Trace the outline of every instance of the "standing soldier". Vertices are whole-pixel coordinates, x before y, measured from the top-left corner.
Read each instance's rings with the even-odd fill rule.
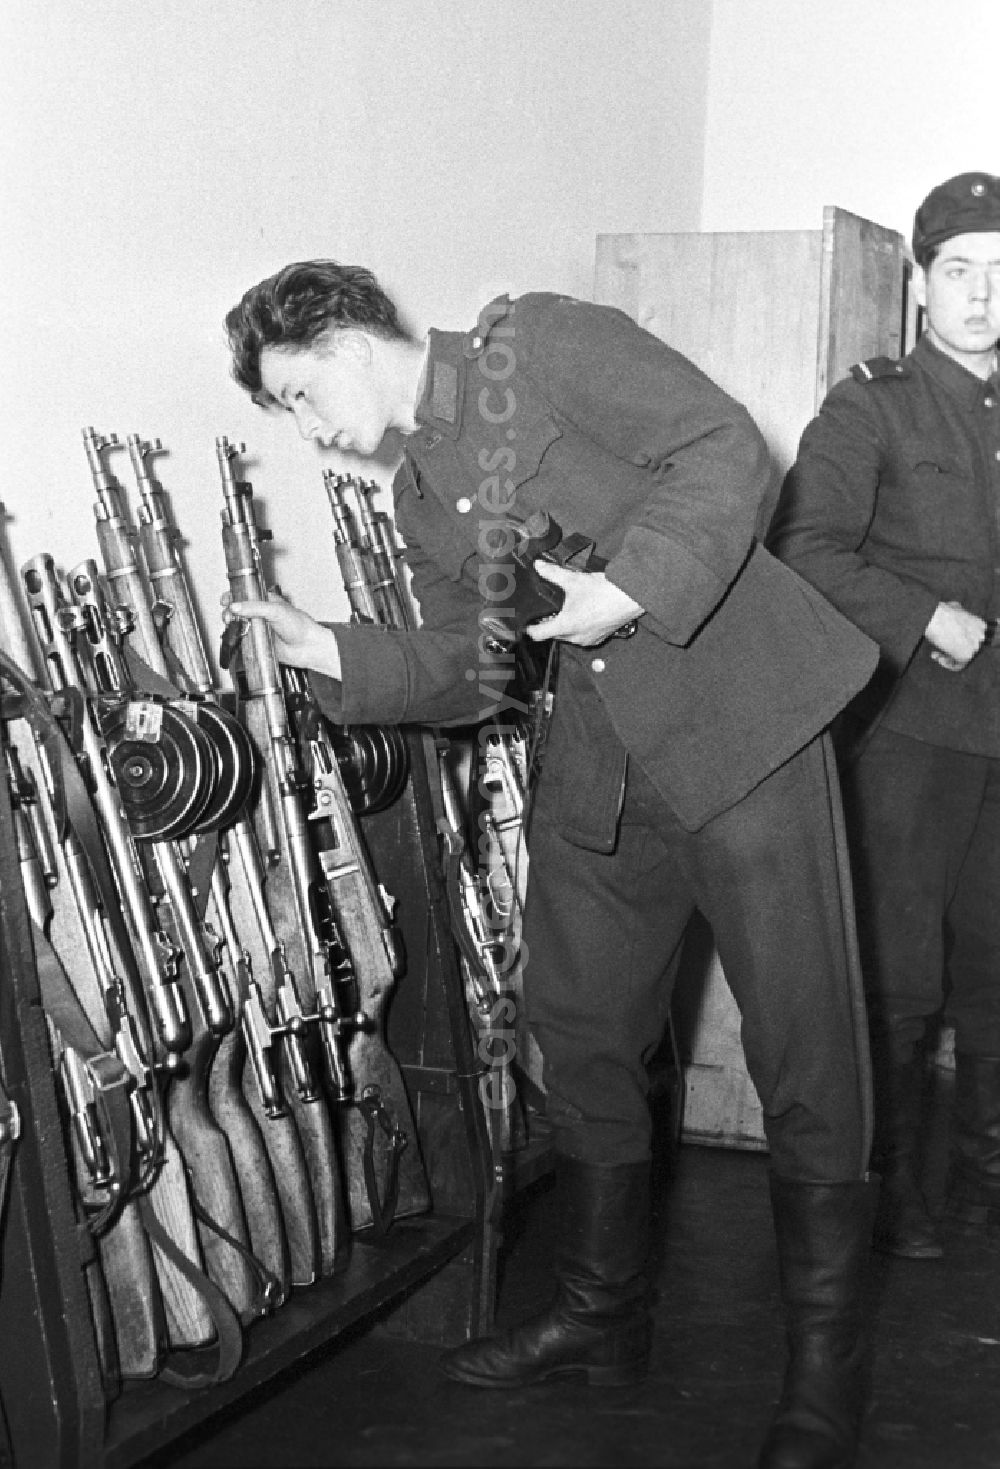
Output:
[[[972,171],[934,187],[917,212],[913,228],[914,286],[926,327],[914,350],[901,361],[880,358],[860,365],[831,392],[804,434],[772,527],[771,542],[777,553],[881,646],[877,676],[851,706],[844,724],[843,767],[870,1016],[876,1108],[873,1166],[884,1176],[875,1243],[890,1253],[915,1258],[936,1258],[943,1250],[920,1189],[917,1167],[926,1026],[943,1006],[955,1032],[954,1158],[946,1212],[966,1224],[1000,1222],[1000,657],[992,645],[1000,603],[1000,385],[997,378],[997,339],[1000,332],[1000,177]]]

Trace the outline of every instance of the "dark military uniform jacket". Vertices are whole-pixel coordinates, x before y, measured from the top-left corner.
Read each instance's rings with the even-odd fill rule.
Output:
[[[877,718],[897,732],[954,749],[1000,756],[1000,651],[986,647],[961,673],[949,672],[934,661],[923,634],[939,602],[955,601],[987,620],[1000,614],[1000,393],[996,380],[983,382],[924,338],[904,360],[874,359],[833,388],[802,437],[797,460],[785,481],[768,544],[881,646],[879,673],[852,707],[867,722]]]
[[[348,722],[469,722],[504,709],[504,673],[481,636],[477,618],[484,605],[502,606],[504,522],[546,509],[566,533],[586,536],[607,563],[606,576],[645,609],[635,636],[584,649],[562,644],[554,712],[539,795],[572,841],[607,851],[613,846],[627,756],[638,761],[686,827],[694,829],[738,800],[815,736],[871,675],[876,649],[818,594],[758,545],[756,520],[771,481],[767,449],[750,416],[691,363],[617,310],[547,293],[490,302],[472,333],[431,332],[425,386],[394,487],[395,512],[422,617],[421,631],[406,633],[338,626],[344,685],[317,679],[317,689],[333,717]]]

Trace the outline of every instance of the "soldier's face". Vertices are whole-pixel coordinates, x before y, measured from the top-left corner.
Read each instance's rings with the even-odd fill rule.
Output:
[[[914,282],[917,300],[926,310],[927,329],[936,345],[972,370],[988,369],[1000,332],[1000,232],[983,232],[957,236],[944,242],[937,256],[926,271],[914,269]]]
[[[326,447],[367,456],[376,453],[388,427],[384,398],[369,338],[359,330],[347,329],[332,333],[328,339],[308,348],[263,348],[259,369],[265,394],[276,405],[291,413],[302,437]]]

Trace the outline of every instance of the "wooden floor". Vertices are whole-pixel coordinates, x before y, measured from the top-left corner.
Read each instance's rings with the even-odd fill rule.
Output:
[[[443,1378],[436,1369],[438,1349],[401,1342],[377,1327],[319,1353],[240,1413],[147,1461],[152,1469],[312,1469],[324,1466],[382,1469],[386,1466],[662,1466],[668,1469],[751,1469],[778,1390],[783,1350],[767,1194],[766,1159],[762,1154],[684,1146],[669,1160],[672,1186],[659,1191],[656,1214],[657,1328],[651,1372],[641,1387],[599,1391],[569,1382],[506,1393],[464,1388]],[[996,1469],[1000,1464],[1000,1235],[948,1233],[942,1262],[909,1262],[873,1256],[874,1351],[872,1400],[858,1469]],[[543,1183],[521,1199],[511,1213],[498,1311],[502,1325],[522,1319],[545,1300],[555,1224],[551,1193]],[[947,1076],[940,1076],[926,1186],[936,1202],[943,1186]]]

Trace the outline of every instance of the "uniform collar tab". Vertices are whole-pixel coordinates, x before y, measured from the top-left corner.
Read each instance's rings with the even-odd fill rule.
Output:
[[[438,359],[431,364],[431,410],[435,417],[451,424],[457,422],[458,400],[458,372],[457,365],[446,360]]]
[[[460,430],[465,366],[462,351],[462,338],[460,334],[431,329],[429,333],[428,357],[423,389],[415,414],[418,425],[431,429],[431,434],[418,434],[419,438],[437,442],[441,436],[456,438]]]
[[[475,329],[465,333],[439,331],[432,328],[428,333],[428,351],[422,389],[415,413],[417,425],[431,429],[430,435],[418,433],[417,439],[430,449],[443,437],[456,439],[460,432],[468,366],[486,350],[491,332],[515,311],[515,304],[507,294],[492,299],[481,311]]]

